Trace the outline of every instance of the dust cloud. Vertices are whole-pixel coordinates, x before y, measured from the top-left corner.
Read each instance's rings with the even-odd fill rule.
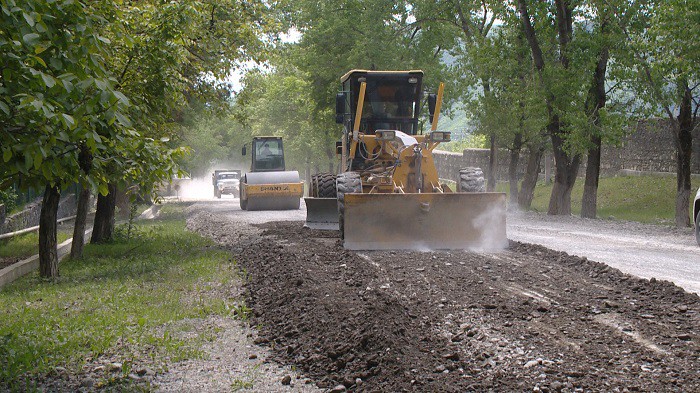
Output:
[[[506,209],[505,204],[492,204],[489,209],[484,210],[476,217],[472,221],[473,227],[482,231],[477,246],[473,245],[467,248],[469,251],[482,252],[495,252],[505,250],[508,246],[508,240],[506,234]]]
[[[179,182],[180,187],[176,192],[177,197],[184,200],[209,200],[214,199],[213,186],[211,178],[203,177],[204,178],[182,179]]]

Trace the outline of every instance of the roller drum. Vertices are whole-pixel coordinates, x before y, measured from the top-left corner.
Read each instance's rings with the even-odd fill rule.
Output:
[[[246,210],[294,210],[300,208],[301,192],[290,191],[286,193],[274,192],[267,194],[246,195]],[[253,172],[247,173],[244,177],[244,182],[246,186],[260,186],[291,185],[291,188],[299,188],[303,193],[303,185],[300,181],[300,177],[298,171],[281,171],[279,172]]]

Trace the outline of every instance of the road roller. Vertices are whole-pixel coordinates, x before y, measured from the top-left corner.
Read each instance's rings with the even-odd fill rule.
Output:
[[[242,210],[291,210],[300,208],[300,201],[304,191],[304,186],[297,171],[286,171],[282,138],[271,136],[259,136],[253,138],[251,145],[251,169],[242,177],[240,185],[240,206]],[[242,155],[247,155],[247,145],[242,147]]]

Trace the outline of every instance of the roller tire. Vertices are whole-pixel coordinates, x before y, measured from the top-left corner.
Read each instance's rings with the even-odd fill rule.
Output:
[[[242,196],[243,192],[242,191],[244,187],[242,185],[239,190],[239,201],[241,210],[247,210],[247,199],[244,199]]]
[[[311,181],[311,187],[310,189],[311,197],[328,198],[337,198],[336,185],[336,175],[329,173],[320,173],[312,176]]]
[[[461,168],[459,172],[460,177],[459,186],[459,192],[469,192],[473,193],[478,192],[484,192],[486,191],[484,174],[481,168],[473,167]]]
[[[360,175],[355,172],[347,172],[338,175],[336,179],[336,190],[338,205],[339,223],[340,237],[342,241],[344,238],[344,206],[345,208],[344,197],[346,193],[362,193],[362,184]]]

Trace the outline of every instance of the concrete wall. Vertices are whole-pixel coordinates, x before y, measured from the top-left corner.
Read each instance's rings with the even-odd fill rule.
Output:
[[[676,172],[676,150],[668,120],[639,121],[633,132],[623,140],[620,146],[603,145],[601,155],[601,175],[606,176],[613,176],[624,170],[646,172]],[[489,156],[489,149],[468,149],[461,153],[455,153],[440,151],[433,152],[440,177],[457,181],[459,169],[468,166],[481,167],[484,171],[488,168]],[[507,171],[510,159],[510,152],[504,149],[500,149],[497,155],[497,181],[507,181],[508,177]],[[691,164],[691,171],[695,174],[700,174],[700,127],[696,127],[693,137],[693,158]],[[527,158],[524,151],[520,158],[518,173],[520,178],[524,172]],[[585,155],[578,175],[584,178],[586,166]],[[547,157],[550,161],[553,169],[553,160],[550,153]],[[543,174],[545,165],[544,158],[541,166]]]
[[[3,218],[4,214],[4,209],[0,209],[0,234],[5,233],[14,232],[23,229],[39,225],[39,220],[42,203],[40,199],[27,205],[23,211]],[[59,205],[57,218],[59,219],[75,215],[77,204],[76,198],[74,194],[69,194],[60,200]]]

